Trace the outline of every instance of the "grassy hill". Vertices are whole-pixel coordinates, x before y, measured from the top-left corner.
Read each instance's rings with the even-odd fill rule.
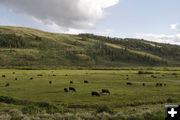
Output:
[[[93,66],[106,67],[137,66],[180,66],[180,46],[167,44],[157,43],[146,41],[145,40],[126,38],[127,39],[104,37],[106,36],[99,36],[91,34],[82,34],[76,35],[51,33],[38,30],[30,28],[16,27],[4,26],[0,26],[0,65],[3,66],[76,66],[95,67]]]

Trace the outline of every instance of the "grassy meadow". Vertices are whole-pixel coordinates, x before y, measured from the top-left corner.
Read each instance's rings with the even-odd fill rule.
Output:
[[[63,107],[64,112],[69,112],[73,113],[80,112],[92,112],[96,111],[97,107],[101,105],[107,105],[115,112],[121,111],[126,113],[134,109],[133,114],[140,110],[145,111],[143,110],[152,109],[154,110],[159,109],[164,110],[164,104],[176,104],[180,103],[180,71],[174,68],[169,68],[167,69],[161,69],[143,70],[143,74],[139,74],[139,70],[132,69],[122,70],[24,70],[0,69],[0,110],[3,111],[16,108],[20,110],[23,108],[35,103],[46,103],[54,105],[59,107]],[[76,90],[76,92],[64,92],[64,88],[68,88],[73,86]],[[19,101],[21,102],[10,102],[1,98],[5,97],[5,96]],[[99,92],[101,97],[91,96],[91,91],[95,91]],[[101,91],[103,89],[107,89],[110,91],[110,95],[100,93]],[[156,86],[156,83],[162,83],[164,86]],[[133,84],[128,86],[125,84],[130,81]],[[85,79],[90,83],[83,83]],[[49,84],[49,81],[52,81],[52,84]],[[70,81],[73,81],[73,84],[70,84]],[[42,74],[42,76],[38,76],[38,74]],[[10,86],[6,86],[8,82]],[[145,86],[141,85],[145,82]],[[2,77],[3,74],[6,77]],[[30,78],[34,78],[31,81]]]

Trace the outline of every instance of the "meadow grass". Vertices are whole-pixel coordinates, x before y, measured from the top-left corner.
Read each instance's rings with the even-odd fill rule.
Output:
[[[151,75],[153,74],[138,74],[138,71],[134,70],[18,70],[0,69],[0,75],[6,75],[5,78],[0,77],[0,96],[7,96],[21,100],[26,100],[36,102],[46,102],[59,105],[66,104],[70,107],[88,107],[92,108],[98,104],[106,104],[111,106],[115,108],[126,106],[135,106],[147,104],[160,104],[166,103],[169,98],[170,98],[178,102],[180,99],[180,82],[180,71],[152,71],[157,78],[152,78]],[[90,92],[94,91],[101,92],[101,89],[108,89],[111,93],[110,95],[102,94],[101,97],[92,97]],[[74,87],[78,92],[71,92],[65,93],[63,89],[71,86]],[[167,86],[158,87],[154,86],[159,82],[160,83],[167,84]],[[126,86],[126,82],[130,82],[134,84],[130,86]],[[10,83],[10,87],[5,87],[6,83]],[[72,80],[74,83],[73,85],[68,82]],[[84,80],[90,81],[85,85]],[[36,76],[41,73],[44,76]],[[53,81],[50,86],[49,81]],[[147,84],[143,87],[142,83]],[[32,76],[33,80],[29,80]],[[15,80],[16,77],[19,80]],[[54,74],[55,76],[50,76]],[[15,74],[11,73],[15,72]]]

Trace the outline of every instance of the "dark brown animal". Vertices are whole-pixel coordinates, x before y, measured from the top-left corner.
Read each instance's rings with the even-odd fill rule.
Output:
[[[110,91],[107,89],[102,89],[102,93],[106,93],[110,94]]]
[[[156,83],[156,86],[160,86],[160,87],[164,85],[161,83]]]
[[[73,84],[73,81],[70,81],[70,84]]]
[[[52,81],[49,81],[49,84],[52,84]]]
[[[156,76],[153,75],[150,77],[154,78],[158,78]]]
[[[4,86],[6,87],[10,86],[10,83],[8,83]]]
[[[145,82],[144,84],[143,82],[143,86],[146,86]]]
[[[38,74],[37,76],[44,76],[42,74]]]
[[[132,83],[131,82],[127,82],[126,85],[132,85]]]
[[[15,72],[11,73],[14,74],[15,74]]]
[[[64,88],[64,92],[68,92],[68,89],[66,88]]]
[[[93,92],[95,91],[91,92],[91,95],[94,96],[98,96],[99,98],[100,94],[97,92]]]
[[[6,77],[6,75],[2,75],[2,77]]]
[[[15,80],[18,80],[16,77]]]
[[[76,91],[76,89],[72,87],[69,87],[69,91],[77,92]]]
[[[84,83],[89,83],[89,82],[85,80]]]
[[[30,79],[31,80],[33,80],[32,76]]]

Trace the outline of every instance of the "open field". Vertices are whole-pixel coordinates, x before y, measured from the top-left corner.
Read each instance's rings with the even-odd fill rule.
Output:
[[[0,69],[0,75],[6,75],[6,77],[0,77],[0,96],[8,96],[19,100],[23,100],[37,102],[46,102],[57,105],[65,105],[69,108],[80,108],[86,110],[95,108],[97,104],[105,104],[110,106],[117,110],[122,107],[131,106],[150,105],[163,104],[167,103],[167,99],[172,99],[172,102],[180,102],[180,71],[150,71],[154,74],[138,74],[138,70],[18,70]],[[108,89],[111,93],[110,95],[102,93],[100,97],[92,97],[90,92],[94,91],[101,92],[101,89]],[[67,88],[71,86],[75,88],[77,92],[71,92],[65,93],[63,88]],[[164,86],[156,86],[156,83],[162,83]],[[128,86],[125,84],[130,81],[133,84]],[[90,83],[83,83],[85,79]],[[7,83],[11,84],[7,87],[4,87]],[[44,76],[36,76],[41,73]],[[70,85],[70,81],[73,81],[74,83]],[[52,84],[49,84],[49,81],[52,81]],[[145,82],[145,86],[141,85]],[[152,75],[156,77],[158,78],[153,78]],[[31,76],[34,79],[30,80]],[[55,74],[57,76],[51,76]],[[15,72],[15,74],[12,73]],[[17,80],[14,79],[17,78]],[[3,107],[0,108],[3,109]]]

